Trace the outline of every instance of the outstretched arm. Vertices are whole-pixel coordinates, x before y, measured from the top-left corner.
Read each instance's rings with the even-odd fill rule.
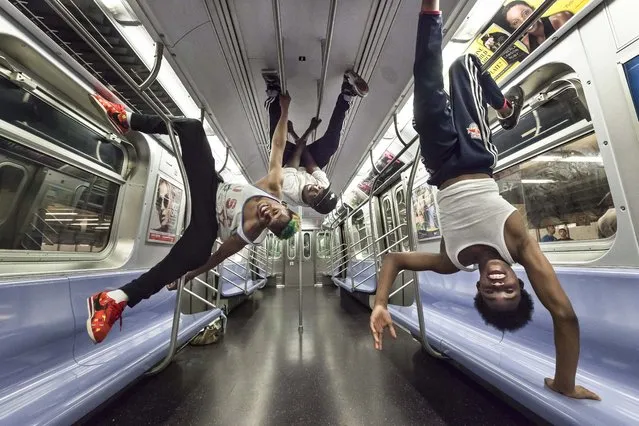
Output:
[[[224,261],[224,260],[240,251],[246,244],[237,234],[233,234],[230,238],[223,242],[217,250],[213,253],[205,264],[195,270],[188,272],[185,276],[185,280],[189,281],[205,272],[214,268]]]
[[[390,290],[395,279],[401,270],[420,271],[432,271],[441,274],[451,274],[458,271],[457,267],[451,262],[446,254],[444,240],[442,240],[439,254],[431,253],[414,252],[402,253],[391,253],[385,256],[379,275],[379,281],[377,287],[375,301],[373,310],[370,320],[370,326],[373,336],[375,349],[381,350],[383,333],[385,328],[389,326],[392,337],[396,337],[391,318],[387,308]]]
[[[552,266],[541,250],[536,240],[527,235],[518,252],[518,261],[523,266],[535,292],[541,302],[551,314],[554,331],[554,340],[556,351],[556,366],[554,379],[546,378],[545,382],[548,387],[555,391],[570,397],[580,399],[600,399],[597,395],[581,386],[576,386],[575,379],[580,350],[580,337],[578,320],[569,299],[561,286]]]
[[[289,113],[290,97],[286,94],[281,94],[280,99],[281,115],[272,137],[271,149],[269,161],[269,173],[281,171],[284,151],[287,141],[288,111]]]
[[[267,175],[261,179],[255,182],[255,186],[265,191],[279,199],[281,198],[282,178],[282,166],[283,156],[287,140],[287,132],[288,112],[290,101],[290,97],[281,93],[280,98],[281,115],[272,137],[271,150],[269,160],[269,170]]]
[[[441,239],[440,253],[411,252],[397,253],[390,253],[385,256],[379,275],[379,281],[377,287],[375,301],[375,305],[386,307],[388,302],[389,293],[393,283],[399,272],[403,270],[416,271],[432,271],[441,274],[451,274],[459,271],[454,264],[449,260],[445,250],[444,240]]]

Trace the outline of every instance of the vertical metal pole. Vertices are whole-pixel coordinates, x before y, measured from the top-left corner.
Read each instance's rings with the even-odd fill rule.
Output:
[[[278,60],[278,70],[279,74],[282,93],[287,93],[287,88],[286,81],[284,53],[281,20],[279,0],[272,0],[273,10],[273,14],[275,27],[276,39],[277,52]]]
[[[300,226],[298,245],[299,243],[299,254],[300,256],[298,265],[299,267],[299,315],[298,330],[301,335],[303,332],[303,297],[302,290],[303,288],[302,283],[303,273],[302,268],[303,258],[304,260],[303,251],[303,235],[302,226]],[[298,214],[300,217],[300,223],[302,220],[302,207],[298,207]]]
[[[417,251],[417,247],[416,242],[412,206],[412,199],[414,182],[421,152],[420,147],[418,146],[411,170],[407,185],[406,204],[406,216],[409,245],[409,250],[413,252]],[[427,338],[424,314],[419,289],[419,284],[417,274],[415,272],[414,281],[415,301],[416,303],[419,323],[420,333],[423,348],[432,356],[441,359],[447,358],[444,355],[432,348],[428,342]]]

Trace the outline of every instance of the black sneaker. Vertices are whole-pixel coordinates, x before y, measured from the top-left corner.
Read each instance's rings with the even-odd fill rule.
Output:
[[[522,88],[518,86],[515,86],[508,91],[505,95],[505,97],[511,105],[512,109],[511,114],[507,117],[502,117],[498,112],[499,121],[503,129],[507,130],[511,130],[518,124],[521,112],[523,108],[524,102],[524,92]]]
[[[341,90],[341,93],[348,96],[359,96],[363,98],[368,95],[369,89],[367,82],[353,70],[349,70],[344,73],[344,78]]]
[[[269,69],[263,69],[262,72],[262,76],[266,84],[267,93],[271,96],[277,96],[281,91],[281,87],[279,75],[277,70]]]

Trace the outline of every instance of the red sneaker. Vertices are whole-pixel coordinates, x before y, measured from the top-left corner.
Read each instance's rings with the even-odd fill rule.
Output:
[[[87,299],[88,317],[86,324],[88,335],[94,343],[100,343],[105,339],[113,324],[119,319],[120,321],[120,330],[122,327],[122,312],[127,303],[123,301],[118,303],[104,292],[99,292]]]
[[[94,104],[104,115],[110,122],[117,132],[123,135],[127,133],[129,129],[129,124],[127,119],[124,105],[113,103],[107,100],[98,94],[89,95]]]

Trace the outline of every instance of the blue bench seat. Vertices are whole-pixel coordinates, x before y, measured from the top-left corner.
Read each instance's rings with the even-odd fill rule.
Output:
[[[86,327],[87,312],[86,298],[97,291],[117,288],[145,271],[124,271],[104,274],[0,282],[0,424],[71,424],[87,414],[162,360],[168,351],[176,293],[165,289],[131,309],[126,308],[123,314],[123,326],[121,332],[117,322],[104,342],[95,346],[87,336]],[[180,317],[179,344],[184,343],[221,315],[219,308]]]

